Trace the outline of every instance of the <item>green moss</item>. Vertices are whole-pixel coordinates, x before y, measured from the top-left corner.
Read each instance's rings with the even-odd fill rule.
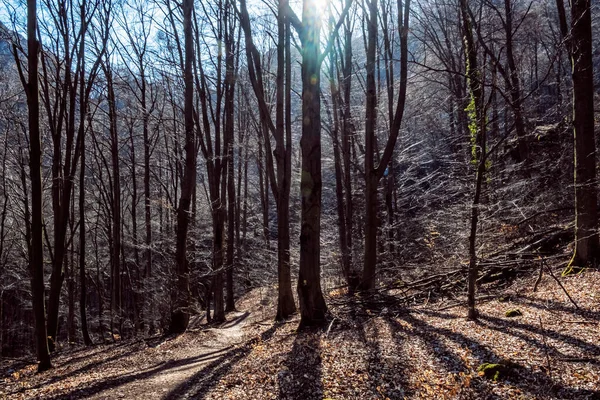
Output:
[[[515,317],[521,316],[523,315],[521,311],[518,309],[510,309],[512,310],[508,310],[505,312],[505,316],[510,318]]]
[[[495,381],[499,380],[501,377],[506,376],[510,369],[507,365],[502,364],[488,363],[484,363],[479,366],[477,370],[479,375]]]

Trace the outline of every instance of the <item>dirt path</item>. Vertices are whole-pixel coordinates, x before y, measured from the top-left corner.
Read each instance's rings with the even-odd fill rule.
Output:
[[[237,312],[228,314],[228,322],[218,327],[188,332],[175,338],[159,338],[99,346],[64,352],[53,361],[55,368],[38,376],[31,367],[16,369],[0,384],[6,383],[6,389],[0,388],[0,398],[23,399],[35,398],[54,399],[139,399],[147,400],[162,399],[197,398],[217,383],[219,377],[227,372],[245,346],[244,328],[249,322],[250,312]]]
[[[135,372],[134,376],[141,377],[109,390],[100,392],[87,398],[94,399],[116,399],[120,398],[152,400],[156,399],[175,398],[187,397],[186,393],[199,384],[198,380],[209,373],[207,366],[211,368],[223,362],[227,362],[226,357],[238,346],[244,343],[244,336],[243,329],[247,322],[248,312],[238,312],[228,315],[229,321],[217,328],[207,329],[212,335],[211,340],[204,344],[182,348],[173,353],[173,358],[167,360],[159,365]]]

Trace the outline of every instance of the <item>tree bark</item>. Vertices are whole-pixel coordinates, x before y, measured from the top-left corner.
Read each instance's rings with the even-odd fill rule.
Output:
[[[183,333],[188,327],[190,315],[189,265],[187,259],[187,237],[190,218],[189,214],[191,199],[196,180],[196,154],[194,132],[193,105],[194,95],[192,68],[194,60],[194,47],[192,35],[192,20],[193,0],[183,0],[183,21],[185,48],[185,63],[184,67],[185,97],[184,111],[185,129],[185,163],[183,179],[181,185],[181,193],[177,210],[176,266],[176,275],[177,283],[174,296],[174,301],[169,330],[172,333]]]
[[[377,42],[377,0],[372,0],[369,4],[369,14],[367,53],[367,72],[366,83],[367,97],[365,129],[365,201],[366,205],[365,240],[365,249],[362,278],[360,288],[364,290],[372,290],[375,286],[375,281],[377,261],[377,230],[378,226],[377,215],[378,206],[377,195],[379,181],[383,177],[392,157],[402,122],[406,100],[408,56],[408,31],[410,12],[410,0],[398,3],[398,27],[400,39],[400,84],[397,102],[393,117],[390,123],[390,133],[378,166],[375,167],[374,152],[376,148],[376,137],[375,133],[377,101],[375,79],[375,69]]]
[[[597,218],[596,163],[596,156],[594,126],[594,88],[592,54],[592,29],[590,0],[572,0],[571,5],[571,38],[570,43],[572,64],[573,94],[574,143],[576,224],[575,233],[575,250],[566,272],[570,272],[576,269],[580,269],[595,263],[599,255],[598,223]]]
[[[327,307],[322,292],[320,280],[320,229],[322,181],[321,172],[321,141],[320,56],[320,15],[316,15],[309,2],[304,0],[303,5],[302,29],[300,33],[302,45],[301,53],[302,59],[301,73],[302,79],[302,134],[300,143],[302,152],[301,179],[300,185],[301,193],[301,215],[300,260],[298,283],[297,288],[301,315],[300,328],[314,325],[318,326],[324,324],[326,320]]]
[[[52,368],[50,358],[47,338],[44,294],[43,247],[42,232],[43,228],[42,201],[41,148],[39,115],[38,62],[39,43],[37,39],[37,0],[28,0],[27,19],[28,69],[28,83],[23,82],[25,86],[27,96],[28,110],[30,157],[30,169],[32,201],[31,226],[31,242],[29,250],[32,296],[32,304],[34,312],[36,349],[38,362],[38,373]]]
[[[236,210],[234,162],[234,117],[235,73],[234,35],[235,25],[229,17],[228,11],[226,11],[225,24],[225,63],[226,67],[225,90],[224,129],[224,134],[226,139],[227,173],[223,178],[227,183],[227,242],[226,261],[225,265],[226,269],[226,298],[225,311],[235,311],[233,279],[234,266],[235,236],[235,218]]]
[[[478,272],[476,248],[476,239],[479,211],[479,206],[486,160],[485,137],[485,116],[483,110],[483,91],[478,63],[477,55],[467,0],[460,0],[460,9],[463,22],[463,32],[465,44],[466,72],[471,102],[469,110],[471,120],[469,125],[475,140],[472,145],[476,147],[475,156],[477,164],[476,186],[471,209],[469,244],[468,293],[467,298],[468,313],[467,318],[472,320],[477,319],[477,312],[475,306],[475,294]]]

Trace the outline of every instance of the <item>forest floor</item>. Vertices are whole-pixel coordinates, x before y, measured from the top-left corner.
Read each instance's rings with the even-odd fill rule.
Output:
[[[388,296],[348,296],[339,290],[329,293],[327,298],[332,318],[324,329],[296,332],[298,317],[281,324],[272,323],[272,289],[256,289],[237,302],[240,312],[229,314],[227,323],[218,327],[203,327],[173,338],[155,338],[64,350],[52,359],[56,368],[41,374],[35,374],[35,365],[5,360],[0,367],[0,399],[42,398],[47,399],[89,398],[98,399],[170,399],[183,398],[206,399],[454,399],[458,398],[487,399],[501,398],[522,399],[600,399],[600,271],[587,272],[559,279],[578,306],[579,311],[552,278],[545,275],[537,292],[532,291],[536,276],[524,277],[478,304],[480,319],[474,322],[465,320],[466,309],[447,301],[406,307]],[[495,380],[478,369],[482,363],[500,363],[500,372]],[[507,310],[519,309],[521,315],[510,318],[505,316]]]

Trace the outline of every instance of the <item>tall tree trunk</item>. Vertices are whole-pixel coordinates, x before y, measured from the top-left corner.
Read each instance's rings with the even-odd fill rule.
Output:
[[[377,0],[368,1],[369,14],[367,31],[366,66],[366,107],[365,130],[365,203],[365,247],[362,289],[368,290],[374,288],[377,258],[377,239],[378,223],[377,212],[378,208],[377,197],[378,180],[376,175],[374,159],[377,111],[377,91],[375,79],[378,27],[377,23],[378,17],[378,5]]]
[[[112,191],[112,238],[113,242],[112,253],[112,285],[111,294],[112,316],[117,318],[117,326],[120,327],[122,315],[122,267],[120,262],[121,256],[121,193],[120,176],[119,153],[119,139],[117,123],[116,98],[113,81],[113,72],[109,60],[104,65],[107,84],[109,129],[111,144]]]
[[[81,326],[84,343],[87,346],[91,345],[92,341],[89,334],[87,323],[87,314],[86,310],[87,294],[86,269],[86,233],[85,210],[85,172],[86,168],[85,163],[85,150],[82,148],[79,193],[79,269],[80,291],[80,310]],[[82,109],[82,121],[84,120],[86,111]],[[82,122],[80,129],[84,130],[84,126]]]
[[[278,32],[277,55],[276,94],[276,118],[274,124],[265,97],[265,89],[263,85],[263,78],[262,65],[258,51],[253,43],[249,17],[245,0],[241,0],[241,26],[245,33],[246,39],[246,54],[248,62],[250,79],[259,104],[260,117],[263,124],[263,138],[265,147],[266,169],[265,197],[268,196],[269,182],[277,206],[278,228],[278,305],[276,319],[282,319],[286,318],[296,311],[291,286],[291,280],[289,247],[289,196],[291,184],[291,86],[290,23],[291,11],[287,0],[280,0],[278,4]],[[274,135],[276,144],[274,153],[277,167],[277,177],[271,155],[271,150],[269,131]],[[264,202],[263,209],[268,204]]]
[[[594,89],[592,51],[592,25],[590,0],[572,0],[571,5],[571,36],[570,43],[572,64],[573,94],[574,143],[576,221],[575,236],[575,249],[574,254],[565,273],[582,268],[595,263],[599,255],[599,246],[597,213],[596,166],[596,156],[594,126]]]
[[[277,205],[278,217],[278,302],[276,320],[285,319],[297,311],[293,296],[291,280],[290,245],[290,203],[292,137],[291,128],[291,52],[290,45],[291,31],[289,19],[287,14],[288,0],[280,0],[278,18],[278,32],[284,39],[278,41],[277,50],[277,87],[276,128],[277,133],[276,146],[277,178],[278,188]]]
[[[462,28],[465,42],[466,63],[469,92],[471,101],[468,109],[469,111],[471,135],[475,138],[473,145],[476,149],[475,157],[478,164],[476,180],[476,186],[471,211],[469,246],[468,291],[467,303],[468,309],[467,319],[477,319],[477,313],[475,306],[475,289],[478,273],[476,246],[476,239],[480,198],[485,167],[486,156],[485,143],[485,116],[483,110],[483,91],[472,27],[467,0],[460,0],[460,8],[463,24]]]
[[[320,16],[315,13],[310,1],[303,1],[303,9],[301,38],[302,46],[301,52],[302,58],[301,74],[302,78],[302,134],[300,143],[302,152],[301,177],[300,187],[302,204],[301,211],[300,259],[298,283],[297,287],[301,316],[300,327],[325,324],[327,308],[322,292],[320,280],[320,229],[322,181],[321,172],[321,128],[320,69],[321,65],[320,38]]]
[[[181,194],[177,211],[176,265],[176,273],[177,283],[174,295],[174,301],[169,330],[172,333],[183,333],[188,327],[190,315],[189,265],[187,259],[187,239],[191,198],[196,181],[196,155],[194,131],[193,106],[194,94],[192,67],[194,60],[194,49],[192,33],[192,20],[193,0],[183,0],[183,21],[185,48],[185,60],[184,71],[185,93],[184,115],[185,125],[185,163],[183,179],[181,185]]]
[[[337,206],[339,239],[340,243],[341,261],[342,272],[348,284],[350,285],[350,270],[347,240],[345,208],[344,199],[342,163],[340,152],[339,131],[339,92],[334,80],[336,59],[337,54],[334,51],[331,58],[330,71],[330,86],[332,101],[333,123],[332,136],[334,155]]]
[[[408,30],[410,14],[410,0],[406,0],[397,4],[398,26],[400,41],[400,84],[398,97],[393,117],[390,123],[390,131],[386,145],[377,167],[375,167],[374,153],[377,145],[375,131],[377,101],[375,79],[375,68],[377,44],[377,11],[377,0],[372,0],[369,4],[369,14],[367,53],[367,74],[366,83],[367,97],[365,131],[365,201],[366,205],[365,240],[365,251],[362,277],[360,286],[364,290],[372,290],[375,286],[375,280],[377,260],[377,212],[378,208],[377,195],[378,184],[384,175],[391,160],[399,133],[403,118],[406,100],[408,56]]]
[[[522,99],[521,86],[516,65],[513,48],[513,37],[514,33],[513,24],[513,13],[511,0],[505,0],[505,22],[504,24],[506,36],[506,56],[509,73],[510,84],[509,88],[515,121],[515,128],[518,140],[519,161],[523,161],[527,160],[529,151],[527,142],[525,122],[522,107]]]
[[[345,191],[345,208],[347,255],[347,267],[350,275],[353,275],[352,282],[349,281],[349,292],[353,292],[357,288],[358,282],[358,276],[352,271],[353,247],[353,213],[354,209],[353,205],[352,188],[351,157],[351,139],[354,134],[351,112],[352,64],[352,31],[346,25],[345,29],[344,52],[344,62],[342,70],[343,78],[342,82],[344,101],[343,118],[342,149],[343,167],[344,173],[343,180]]]
[[[149,113],[147,108],[146,91],[146,81],[143,67],[141,70],[141,103],[143,114],[143,130],[144,152],[144,214],[145,236],[145,246],[144,253],[145,257],[144,280],[143,285],[145,288],[144,297],[147,308],[146,319],[149,320],[149,328],[153,330],[153,309],[154,299],[153,292],[149,287],[150,281],[152,277],[152,234],[151,215],[150,168],[150,157],[151,153],[150,148],[151,146],[149,134]]]
[[[130,127],[131,163],[131,180],[132,184],[131,203],[131,220],[132,242],[134,257],[134,267],[135,281],[130,284],[133,296],[133,309],[134,332],[136,336],[141,329],[141,322],[143,319],[143,314],[142,291],[141,287],[142,281],[142,276],[140,262],[140,257],[138,237],[137,211],[138,193],[136,166],[137,161],[136,157],[134,133],[133,123]],[[130,282],[132,279],[131,270],[129,274]]]
[[[79,185],[79,258],[78,258],[80,289],[80,319],[82,334],[85,346],[89,346],[93,344],[89,334],[87,320],[86,304],[87,300],[86,263],[86,232],[85,209],[85,174],[86,170],[85,157],[85,124],[87,117],[87,97],[84,89],[85,85],[85,72],[80,73],[80,96],[79,100],[80,104],[79,115],[80,119],[79,126],[79,136],[81,139],[81,161]],[[79,55],[81,67],[81,71],[85,71],[85,36],[87,31],[86,14],[86,3],[84,0],[80,5],[81,31],[82,39],[80,43]]]
[[[39,43],[36,36],[37,20],[37,0],[28,0],[27,19],[28,69],[28,81],[24,83],[26,89],[28,108],[30,159],[30,167],[32,207],[31,224],[31,241],[29,250],[32,296],[32,304],[34,312],[36,349],[38,362],[38,373],[52,368],[50,358],[47,338],[45,304],[44,298],[43,243],[42,237],[43,229],[42,202],[41,148],[39,114],[38,69],[38,59]]]
[[[234,40],[233,36],[235,27],[228,16],[228,12],[226,12],[225,23],[226,21],[225,34],[225,61],[226,67],[225,90],[224,129],[226,143],[227,167],[226,165],[227,173],[223,178],[227,183],[227,234],[226,271],[226,298],[225,311],[235,311],[233,279],[235,242],[235,217],[236,211],[234,161],[234,123],[235,67]]]

